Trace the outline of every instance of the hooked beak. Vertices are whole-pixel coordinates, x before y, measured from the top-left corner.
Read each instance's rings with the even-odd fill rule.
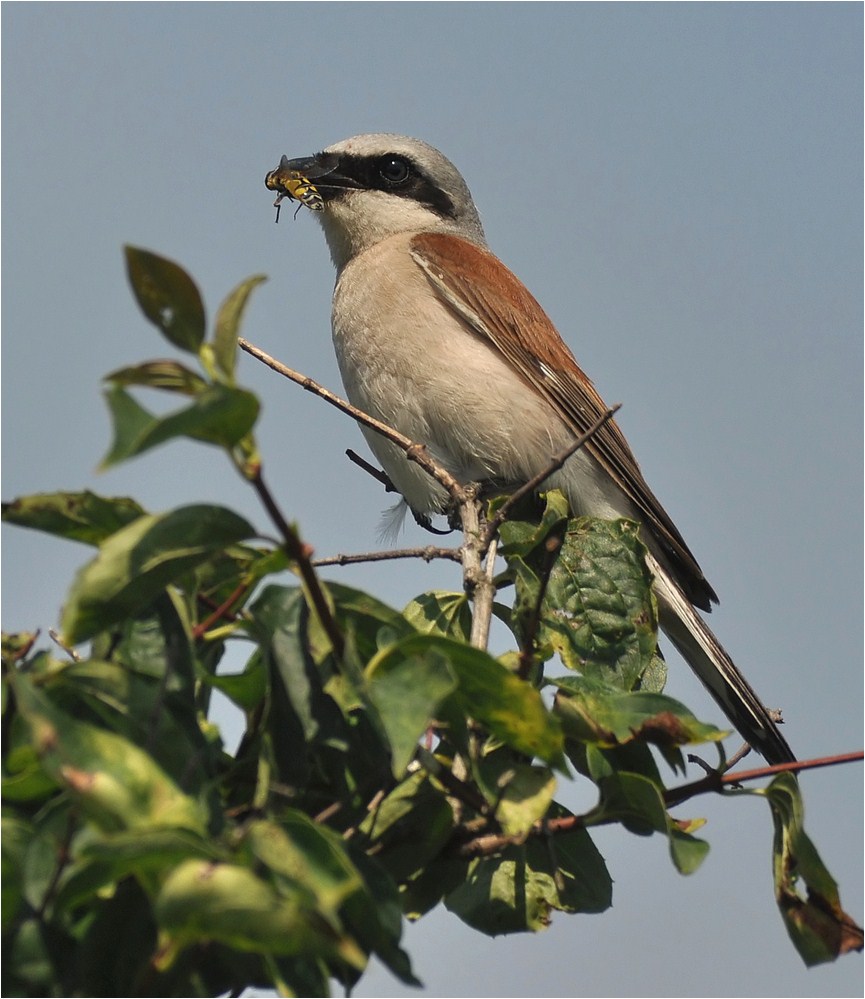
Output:
[[[307,171],[298,167],[304,168],[314,161],[306,159],[288,160],[287,156],[282,156],[279,167],[266,175],[265,182],[266,187],[277,192],[277,197],[274,204],[277,208],[277,219],[278,221],[280,204],[285,197],[299,202],[314,211],[323,211],[324,205],[322,197],[307,175]]]
[[[291,159],[283,155],[277,168],[266,175],[265,184],[268,189],[277,192],[276,206],[286,197],[299,201],[312,211],[323,211],[325,206],[324,198],[314,182],[320,179],[327,178],[326,184],[322,185],[325,189],[346,186],[345,181],[336,171],[339,158],[326,153],[320,153],[314,156]]]

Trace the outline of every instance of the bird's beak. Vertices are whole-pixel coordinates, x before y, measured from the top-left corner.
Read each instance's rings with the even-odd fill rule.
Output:
[[[266,175],[265,184],[268,189],[278,192],[274,203],[277,207],[285,197],[298,201],[313,211],[323,211],[324,202],[319,192],[311,181],[311,177],[320,175],[321,171],[314,158],[301,158],[290,160],[283,155],[277,168]]]
[[[338,158],[325,153],[320,153],[314,156],[289,159],[283,155],[277,168],[266,175],[265,182],[267,188],[277,192],[276,204],[286,197],[300,202],[312,211],[323,211],[325,206],[324,198],[314,182],[321,179],[326,180],[322,186],[326,189],[346,186],[345,181],[337,172]]]

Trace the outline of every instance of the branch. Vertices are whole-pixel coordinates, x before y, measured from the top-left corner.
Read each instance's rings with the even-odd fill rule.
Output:
[[[827,757],[768,766],[735,774],[716,773],[680,788],[667,790],[664,795],[665,804],[670,807],[699,794],[711,791],[721,791],[724,787],[785,772],[796,772],[863,760],[863,751],[858,751]],[[449,852],[464,859],[495,854],[507,847],[525,842],[526,835],[516,836],[500,833],[486,833],[460,842],[456,841]],[[590,813],[585,815],[572,815],[536,822],[528,834],[532,838],[571,832],[577,829],[619,823],[621,816],[597,817]]]
[[[572,455],[586,444],[614,415],[621,407],[621,403],[617,403],[606,411],[590,426],[586,432],[570,443],[568,447],[553,456],[547,466],[512,493],[487,524],[486,540],[488,544],[501,524],[506,520],[511,509],[525,496],[537,489],[550,475],[559,470]]]
[[[493,533],[480,529],[480,505],[477,499],[477,487],[471,484],[463,486],[441,465],[430,457],[425,444],[413,441],[396,430],[359,409],[308,377],[286,366],[243,338],[238,338],[239,346],[273,370],[304,388],[384,437],[404,451],[408,460],[414,461],[446,489],[454,504],[459,508],[465,537],[462,553],[465,586],[476,601],[472,643],[482,648],[486,646],[495,588],[491,578],[495,556],[492,544]],[[490,550],[492,554],[484,568],[481,563],[484,557]],[[312,567],[307,555],[306,563],[311,573]],[[278,525],[284,537],[284,526]]]
[[[863,760],[862,750],[832,756],[766,766],[736,773],[728,773],[713,772],[699,780],[678,788],[667,790],[664,795],[665,804],[669,807],[679,804],[699,794],[711,791],[718,792],[728,787],[786,772],[797,773],[814,769]]]
[[[230,620],[234,620],[236,615],[229,615],[228,613],[232,605],[245,593],[248,588],[248,584],[242,581],[233,591],[223,603],[213,609],[209,615],[192,630],[192,637],[195,639],[201,638],[213,625],[216,621],[225,616]]]
[[[286,553],[296,564],[310,600],[329,639],[337,658],[341,659],[344,649],[344,638],[334,617],[325,594],[311,562],[312,547],[302,541],[297,533],[285,519],[263,479],[261,468],[259,465],[250,479],[264,506],[281,536]]]
[[[238,346],[271,368],[350,416],[358,422],[384,437],[405,452],[407,459],[416,463],[444,487],[456,504],[464,498],[464,487],[441,465],[430,456],[425,444],[414,441],[354,406],[310,378],[289,368],[243,338],[238,338]]]
[[[312,560],[312,566],[319,567],[333,565],[341,566],[350,564],[407,558],[420,558],[427,562],[437,559],[446,559],[457,562],[461,562],[461,549],[443,548],[432,546],[411,548],[352,554],[341,554]]]
[[[54,628],[49,628],[48,632],[49,636],[74,662],[81,662],[81,656],[71,647],[64,642],[58,632]],[[28,645],[25,654],[29,651],[35,641],[35,637]]]
[[[355,464],[366,472],[383,486],[386,492],[397,492],[396,488],[391,481],[385,472],[373,465],[350,448],[345,451],[346,456]]]

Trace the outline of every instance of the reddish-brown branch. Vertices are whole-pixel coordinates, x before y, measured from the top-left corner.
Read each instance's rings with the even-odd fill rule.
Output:
[[[714,772],[699,780],[678,788],[669,789],[665,794],[665,803],[671,807],[699,794],[709,791],[720,791],[724,788],[786,772],[798,773],[807,770],[859,761],[863,760],[863,751],[855,751],[837,755],[766,766],[746,771],[720,773]]]
[[[680,788],[668,790],[664,796],[665,804],[670,807],[701,793],[721,791],[724,787],[775,775],[784,772],[796,772],[863,760],[863,751],[857,751],[838,755],[763,767],[738,773],[714,774]],[[509,846],[521,844],[526,839],[495,832],[476,836],[458,843],[452,849],[457,856],[465,858],[493,855]],[[607,819],[583,815],[571,815],[535,823],[528,836],[535,837],[567,833],[583,827],[610,824],[620,821],[615,815]]]
[[[211,627],[215,622],[226,615],[233,603],[241,597],[247,588],[247,584],[241,582],[232,592],[226,600],[212,611],[205,620],[201,622],[193,629],[192,634],[193,638],[197,639],[203,636]]]

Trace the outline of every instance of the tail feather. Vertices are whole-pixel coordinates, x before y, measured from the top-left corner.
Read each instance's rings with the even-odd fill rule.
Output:
[[[655,590],[659,605],[660,621],[662,628],[745,740],[771,764],[795,762],[795,756],[766,708],[681,589],[650,553],[646,558],[655,578]]]

